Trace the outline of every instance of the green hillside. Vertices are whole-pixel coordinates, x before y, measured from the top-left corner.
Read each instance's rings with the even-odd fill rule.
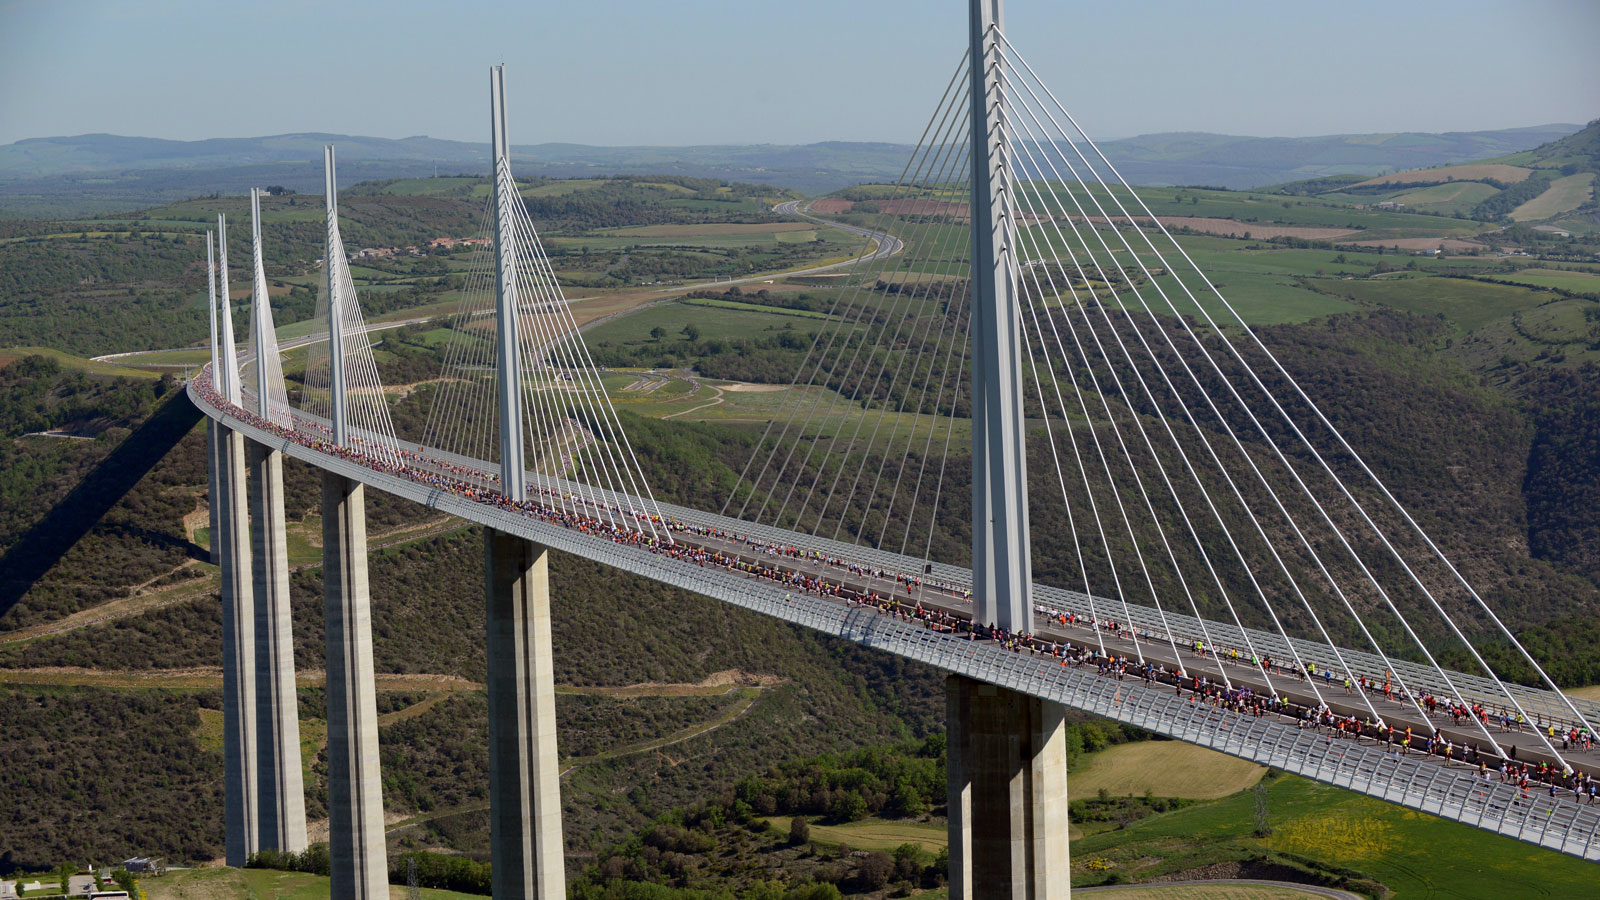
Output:
[[[1589,123],[1579,132],[1519,153],[1510,154],[1487,161],[1539,168],[1572,169],[1564,174],[1574,174],[1578,172],[1600,172],[1600,118]]]

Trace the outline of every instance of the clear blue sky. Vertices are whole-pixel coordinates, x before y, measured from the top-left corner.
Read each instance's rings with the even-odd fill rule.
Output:
[[[514,0],[507,2],[283,0],[0,0],[0,144],[31,137],[98,132],[185,139],[316,131],[394,137],[417,135],[487,141],[486,67],[505,61],[514,143],[557,141],[615,145],[870,140],[913,141],[965,45],[965,0]],[[1008,34],[1092,134],[1107,138],[1176,130],[1288,136],[1349,132],[1476,130],[1600,117],[1600,0],[1397,0],[1170,2],[1147,0],[1007,0]]]

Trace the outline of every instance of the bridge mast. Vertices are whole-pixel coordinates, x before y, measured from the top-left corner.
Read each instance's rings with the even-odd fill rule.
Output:
[[[261,241],[259,189],[252,188],[250,196],[251,211],[253,270],[251,311],[252,315],[251,333],[255,363],[257,404],[260,417],[269,421],[269,381],[266,361],[268,352],[275,352],[275,348],[269,349],[264,324],[264,306],[270,302],[266,289]]]
[[[337,241],[337,193],[335,167],[335,152],[332,144],[325,147],[325,192],[326,228],[324,265],[329,305],[330,415],[334,444],[347,447],[347,427],[344,352],[342,279],[339,278],[334,258],[336,253],[342,252]]]
[[[515,244],[511,205],[520,201],[510,169],[504,96],[503,66],[491,67],[491,93],[494,218],[495,225],[497,359],[497,382],[500,435],[501,490],[504,497],[520,501],[526,497],[521,400],[522,376],[518,351],[519,335],[519,300],[515,272]]]
[[[1004,93],[1000,78],[999,32],[1003,26],[1001,0],[970,0],[971,75],[970,108],[971,214],[973,517],[973,589],[976,600],[976,621],[1015,631],[1031,631],[1031,570],[1021,380],[1021,330],[1016,298],[1013,204],[1010,192]]]
[[[1014,211],[1001,54],[1002,0],[970,0],[971,313],[973,466],[973,583],[976,622],[1019,632],[1032,632],[1031,568],[1021,378],[1024,352],[1017,299]],[[1064,900],[1070,893],[1064,710],[1061,705],[959,675],[947,678],[949,887],[952,900]]]
[[[228,402],[236,406],[242,403],[238,361],[229,293],[229,269],[227,259],[226,215],[218,213],[218,226],[219,285],[220,289],[219,324],[221,347],[220,354],[221,358],[219,392]]]
[[[220,360],[218,344],[217,300],[216,285],[216,268],[214,254],[214,234],[208,230],[206,237],[207,249],[208,294],[208,306],[210,337],[211,387],[220,393],[221,389]]]

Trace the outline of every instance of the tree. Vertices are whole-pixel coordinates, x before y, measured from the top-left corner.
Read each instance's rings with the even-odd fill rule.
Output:
[[[789,833],[789,841],[791,845],[800,845],[809,842],[810,838],[809,824],[803,816],[795,816],[791,821]]]
[[[885,887],[895,871],[895,861],[887,854],[881,851],[875,851],[868,854],[859,864],[856,875],[858,885],[866,891],[878,891]]]
[[[854,790],[841,790],[835,793],[829,810],[830,814],[835,821],[842,823],[857,821],[866,817],[868,810],[867,803],[860,793]]]
[[[701,335],[700,329],[695,325],[691,323],[685,325],[681,332],[687,340],[693,342],[698,340]]]
[[[665,337],[666,333],[665,329],[659,326],[657,326],[652,328],[649,333],[653,341],[659,342]]]
[[[55,874],[58,880],[61,893],[65,895],[69,893],[70,889],[70,878],[79,873],[79,867],[75,864],[68,862],[64,862],[57,866],[55,870]]]

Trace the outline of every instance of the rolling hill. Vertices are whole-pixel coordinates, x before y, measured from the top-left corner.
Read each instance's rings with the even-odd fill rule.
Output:
[[[257,137],[180,141],[101,134],[29,139],[0,147],[0,216],[58,216],[114,212],[210,193],[239,193],[252,186],[274,184],[305,192],[321,191],[320,147],[331,142],[339,145],[341,176],[347,182],[487,170],[487,145],[419,136],[397,139],[317,133]],[[1298,138],[1264,138],[1195,133],[1154,134],[1104,142],[1104,149],[1132,181],[1143,184],[1205,184],[1237,189],[1338,174],[1372,175],[1527,151],[1578,131],[1577,125],[1554,124],[1500,131],[1339,135]],[[854,184],[895,179],[912,149],[895,143],[825,142],[802,145],[710,145],[679,147],[599,147],[561,142],[514,147],[517,173],[557,178],[604,174],[673,174],[782,185],[810,193],[824,193]]]

